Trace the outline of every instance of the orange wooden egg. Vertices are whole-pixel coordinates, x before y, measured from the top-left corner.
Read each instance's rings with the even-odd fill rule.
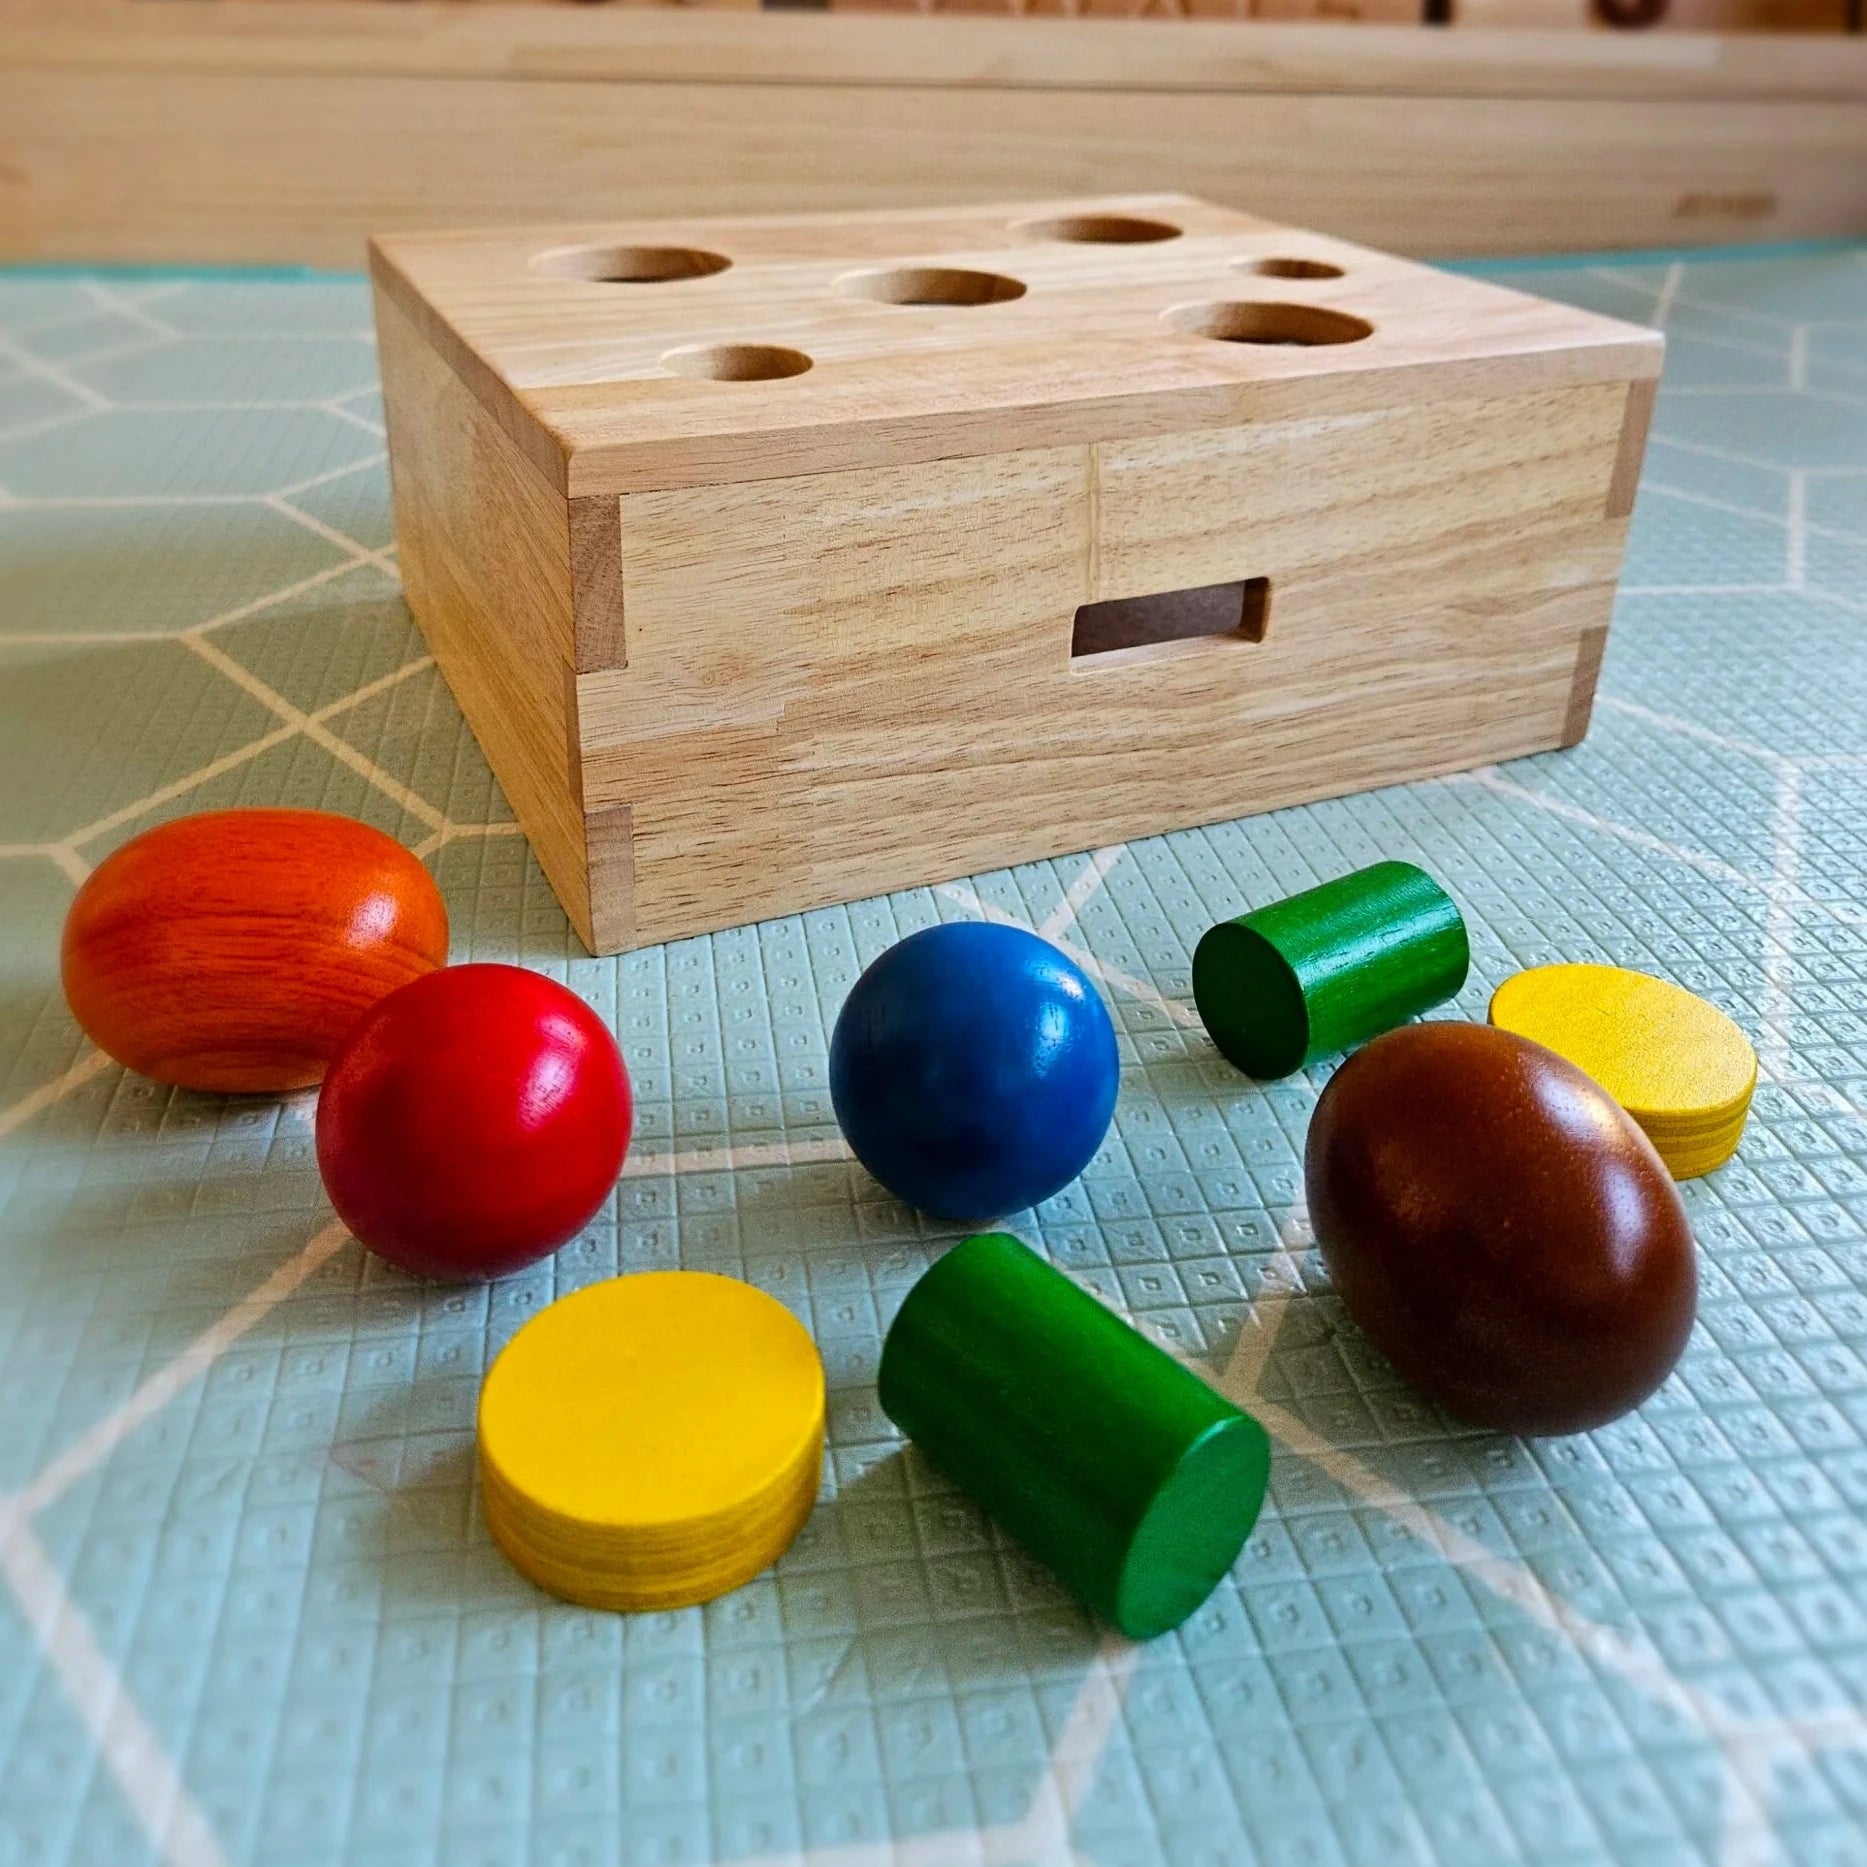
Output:
[[[387,834],[359,821],[331,813],[291,809],[243,809],[201,813],[150,829],[112,853],[81,887],[65,922],[61,958],[63,985],[74,1015],[93,1041],[118,1062],[158,1080],[197,1090],[273,1093],[316,1085],[350,1025],[380,997],[447,962],[448,923],[439,890],[421,862]]]

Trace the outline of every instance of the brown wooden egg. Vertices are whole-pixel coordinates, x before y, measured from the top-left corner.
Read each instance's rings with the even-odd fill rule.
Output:
[[[1310,1213],[1325,1263],[1350,1316],[1406,1379],[1451,1414],[1476,1424],[1527,1434],[1568,1433],[1606,1423],[1639,1404],[1663,1382],[1684,1348],[1695,1312],[1696,1274],[1692,1236],[1674,1184],[1645,1135],[1596,1082],[1544,1047],[1489,1026],[1434,1022],[1389,1032],[1346,1061],[1323,1092],[1309,1128],[1305,1166]]]

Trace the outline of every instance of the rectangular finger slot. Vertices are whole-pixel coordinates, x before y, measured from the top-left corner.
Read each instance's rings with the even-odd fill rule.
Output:
[[[1216,637],[1260,643],[1267,632],[1271,587],[1269,578],[1261,577],[1131,598],[1110,599],[1080,606],[1075,614],[1071,651],[1073,660],[1092,658],[1124,650],[1159,648]]]

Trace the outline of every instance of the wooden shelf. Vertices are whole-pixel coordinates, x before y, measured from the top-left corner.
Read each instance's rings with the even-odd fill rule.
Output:
[[[679,8],[386,4],[373,0],[230,6],[209,0],[0,0],[0,256],[19,259],[296,262],[356,267],[370,232],[490,222],[932,204],[1034,195],[1177,189],[1404,252],[1440,255],[1786,239],[1867,233],[1867,40],[1471,30],[1262,22],[871,17]]]

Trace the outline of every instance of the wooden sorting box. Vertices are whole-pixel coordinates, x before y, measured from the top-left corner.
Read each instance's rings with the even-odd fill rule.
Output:
[[[371,248],[398,532],[407,598],[572,922],[601,953],[1572,743],[1585,731],[1663,350],[1657,333],[1180,196],[1086,202],[393,237]]]

